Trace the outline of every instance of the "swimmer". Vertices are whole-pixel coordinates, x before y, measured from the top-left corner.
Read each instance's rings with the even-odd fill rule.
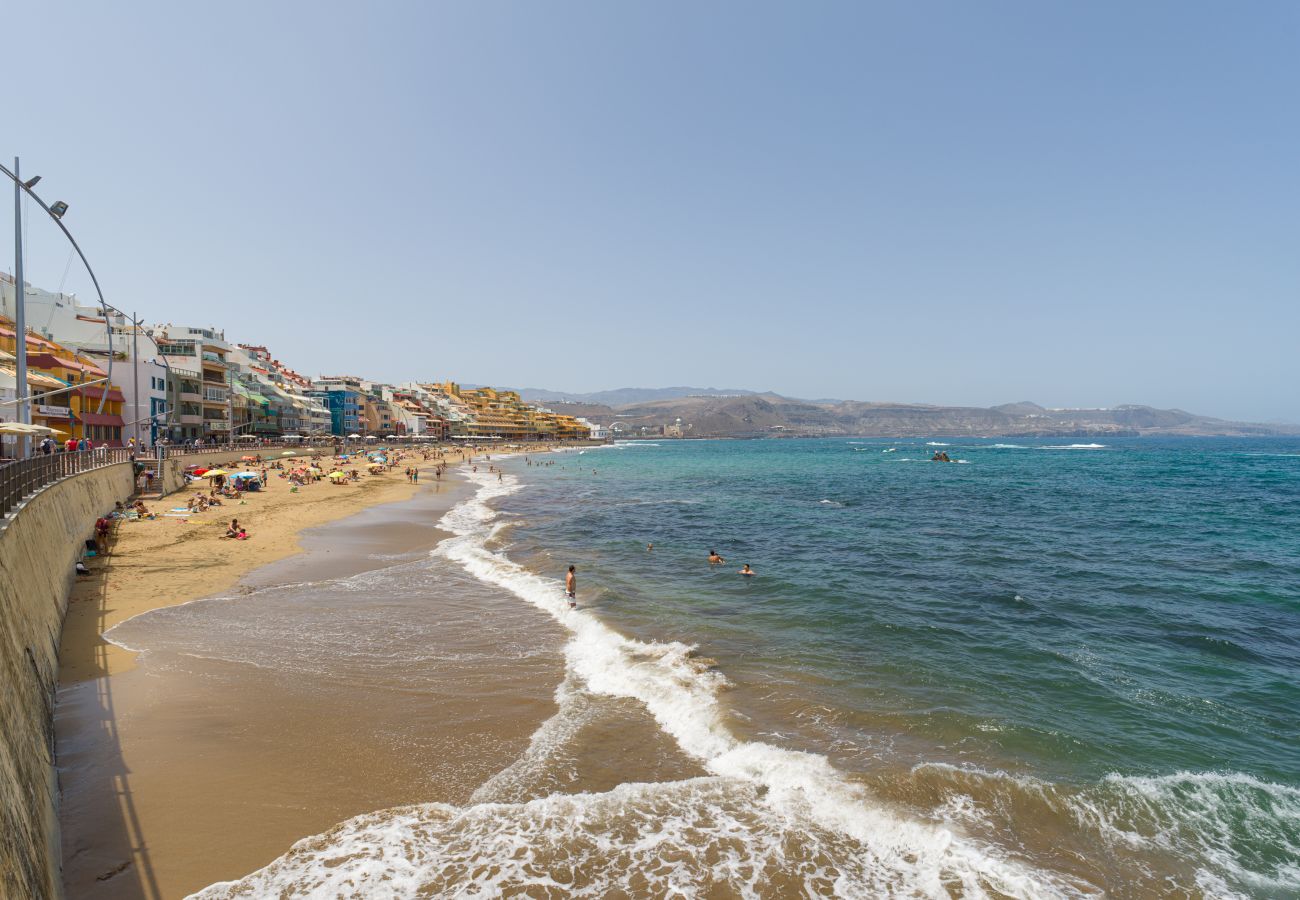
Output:
[[[576,608],[576,577],[575,573],[576,569],[575,565],[570,565],[566,574],[565,587],[565,595],[569,602],[569,608]]]
[[[654,547],[653,543],[648,543],[647,546],[647,552],[649,552],[653,551]]]
[[[716,550],[711,549],[708,558],[708,562],[712,565],[725,563],[725,559],[718,554]]]
[[[742,570],[738,570],[738,574],[740,574],[743,576],[753,576],[757,574],[751,569],[750,564],[743,564]]]

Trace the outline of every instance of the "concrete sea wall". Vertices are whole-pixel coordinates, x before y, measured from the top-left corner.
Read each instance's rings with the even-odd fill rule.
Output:
[[[62,897],[53,724],[54,693],[57,685],[59,637],[76,561],[80,559],[86,538],[93,537],[94,521],[133,493],[134,482],[131,464],[123,463],[75,475],[43,488],[0,525],[0,897],[40,900]]]

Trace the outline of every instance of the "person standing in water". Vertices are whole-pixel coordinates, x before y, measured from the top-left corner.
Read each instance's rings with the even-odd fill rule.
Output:
[[[569,602],[569,608],[576,608],[576,567],[573,565],[569,565],[565,581],[565,595]]]
[[[708,562],[712,565],[725,563],[725,559],[718,554],[716,550],[711,549],[708,558]]]
[[[742,569],[738,570],[738,574],[740,574],[743,576],[753,576],[757,574],[751,569],[750,564],[745,563],[747,564],[743,564]]]

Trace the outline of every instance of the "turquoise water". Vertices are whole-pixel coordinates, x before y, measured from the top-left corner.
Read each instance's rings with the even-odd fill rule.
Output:
[[[737,732],[824,756],[889,802],[925,808],[952,824],[1016,846],[1021,856],[1113,893],[1300,894],[1300,440],[1113,439],[1092,447],[1073,440],[935,440],[836,440],[638,443],[545,458],[555,465],[505,464],[523,486],[495,503],[507,523],[503,550],[535,573],[558,577],[569,562],[578,565],[581,605],[619,631],[643,641],[691,643],[731,682],[727,705]],[[947,450],[955,464],[927,461],[936,449]],[[705,563],[710,548],[727,557],[722,567]],[[735,574],[743,562],[759,573],[751,580]]]

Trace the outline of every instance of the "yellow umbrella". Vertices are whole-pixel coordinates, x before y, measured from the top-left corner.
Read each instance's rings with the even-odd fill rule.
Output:
[[[368,464],[368,468],[375,469],[380,469],[384,468],[384,464],[378,463],[373,462]]]
[[[228,471],[220,469],[211,469],[204,473],[202,477],[209,478],[228,475]]]
[[[326,477],[333,479],[343,478],[347,477],[345,473],[340,471],[336,471],[331,473]]]

